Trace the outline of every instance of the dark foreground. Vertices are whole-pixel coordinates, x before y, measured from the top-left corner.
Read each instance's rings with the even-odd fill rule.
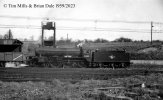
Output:
[[[30,82],[32,81],[24,82],[4,82],[0,81],[0,100],[162,100],[161,94],[163,94],[163,86],[158,84],[163,84],[163,74],[151,74],[148,76],[136,75],[124,78],[115,78],[104,80],[77,80],[61,81],[57,79],[51,80],[53,81],[44,82],[38,81],[40,82]],[[146,87],[141,87],[144,82],[145,86]]]

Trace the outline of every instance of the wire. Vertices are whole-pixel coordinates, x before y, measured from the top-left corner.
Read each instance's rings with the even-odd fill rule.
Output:
[[[0,18],[9,18],[22,19],[43,19],[45,18],[37,17],[31,17],[19,16],[11,16],[5,15],[1,15]]]
[[[58,30],[73,30],[88,31],[105,31],[120,32],[130,32],[145,33],[150,33],[150,28],[149,30],[147,29],[127,29],[113,28],[101,28],[87,27],[67,27],[59,26],[55,28]],[[0,25],[0,28],[19,28],[34,29],[41,29],[41,26],[27,25]],[[153,33],[163,33],[163,30],[153,30]]]
[[[152,22],[149,21],[134,21],[120,20],[103,20],[97,19],[99,20],[91,19],[77,19],[65,18],[61,18],[47,17],[32,17],[18,16],[13,16],[5,15],[1,15],[0,18],[10,18],[14,19],[12,18],[19,19],[27,19],[31,20],[29,19],[39,20],[54,21],[58,20],[59,21],[63,20],[66,21],[75,21],[82,22],[80,21],[85,22],[97,22],[95,23],[99,22],[103,22],[108,23],[108,22],[115,23],[125,23],[140,24],[148,24]],[[163,22],[153,22],[155,24],[163,24]]]

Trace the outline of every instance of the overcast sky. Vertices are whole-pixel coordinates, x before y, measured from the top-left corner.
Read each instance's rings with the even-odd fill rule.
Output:
[[[150,40],[150,22],[152,21],[154,22],[153,26],[153,30],[155,30],[153,34],[153,39],[158,39],[163,40],[163,25],[163,0],[0,0],[0,34],[5,34],[9,30],[8,26],[3,29],[4,25],[15,25],[16,28],[11,28],[12,31],[15,38],[30,38],[32,35],[36,41],[41,33],[41,29],[21,28],[16,25],[38,26],[42,25],[41,24],[42,19],[31,19],[34,17],[44,17],[55,18],[56,25],[57,31],[56,36],[59,40],[61,37],[66,38],[67,34],[69,34],[69,38],[72,38],[73,40],[82,39],[91,39],[102,38],[110,40],[114,40],[116,38],[121,37],[125,37],[130,38],[136,40]],[[75,4],[75,7],[71,8],[56,8],[56,3],[57,4]],[[26,7],[28,8],[21,8],[17,7],[17,4],[21,4],[32,5],[32,8]],[[44,8],[34,8],[34,4],[39,5],[44,5]],[[52,31],[45,31],[47,37],[52,34]],[[55,6],[54,8],[49,8],[45,7],[46,4]],[[72,30],[61,30],[65,27],[71,27]],[[102,31],[96,31],[101,28],[106,28]],[[9,18],[5,18],[1,16],[10,16]],[[72,20],[63,20],[64,19],[74,19]],[[79,28],[81,30],[73,30]],[[11,16],[16,16],[15,18],[11,17]],[[20,16],[24,18],[17,18]],[[81,20],[74,20],[76,19],[83,19]],[[102,22],[99,20],[106,20]],[[88,31],[87,29],[90,29],[91,26],[91,30]],[[144,22],[142,23],[136,23],[138,22]],[[126,30],[129,31],[131,32],[126,32]],[[26,19],[25,17],[30,17]],[[61,20],[56,20],[60,18]],[[13,6],[16,5],[16,8]],[[161,23],[154,23],[159,22]],[[105,21],[108,20],[108,22]],[[130,22],[132,23],[127,23]]]

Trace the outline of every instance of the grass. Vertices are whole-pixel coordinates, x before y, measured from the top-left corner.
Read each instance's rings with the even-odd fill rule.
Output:
[[[109,50],[114,50],[119,49],[120,50],[124,50],[124,49],[129,52],[137,52],[138,50],[143,49],[147,47],[150,47],[151,46],[150,42],[110,42],[106,43],[86,43],[84,46],[85,49],[92,49],[99,48]],[[154,43],[153,46],[156,46],[154,45],[159,46],[160,46],[161,43]]]
[[[50,82],[30,82],[32,81],[24,82],[1,82],[0,80],[0,100],[100,100],[100,98],[105,97],[104,94],[104,92],[98,92],[94,90],[98,88],[117,87],[127,87],[131,84],[147,83],[149,84],[162,83],[163,81],[163,74],[152,74],[149,76],[135,76],[124,78],[120,78],[105,80],[91,80],[65,81],[61,81],[56,79]],[[125,95],[126,90],[124,89],[110,89],[110,90],[106,92],[112,95],[116,94],[117,95]],[[141,96],[143,97],[147,95],[148,95],[149,98],[151,96],[148,94],[142,94]]]

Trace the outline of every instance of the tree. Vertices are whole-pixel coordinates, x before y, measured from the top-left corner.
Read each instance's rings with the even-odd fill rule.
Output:
[[[33,41],[34,41],[34,36],[32,36],[34,35],[30,36],[30,40]]]
[[[114,40],[114,42],[133,42],[132,39],[121,37],[119,38]]]
[[[3,39],[3,35],[0,35],[0,39]]]
[[[13,39],[12,31],[9,29],[8,33],[4,35],[4,37],[2,38],[7,39]]]
[[[107,43],[108,41],[107,40],[98,38],[99,39],[94,40],[95,43]]]

